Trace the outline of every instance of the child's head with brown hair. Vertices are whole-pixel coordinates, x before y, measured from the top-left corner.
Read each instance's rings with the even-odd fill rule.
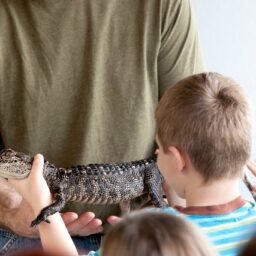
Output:
[[[132,255],[135,256],[191,256],[189,255],[198,256],[212,256],[216,255],[213,248],[210,246],[208,241],[199,228],[182,217],[172,215],[158,212],[151,212],[142,210],[133,213],[116,224],[110,229],[105,238],[102,249],[102,256],[113,256],[117,255],[128,256]]]
[[[220,74],[216,73],[201,73],[184,79],[168,89],[161,99],[156,111],[157,135],[157,141],[163,149],[164,154],[168,152],[172,146],[181,154],[187,155],[191,163],[197,172],[201,175],[205,182],[237,177],[241,176],[243,167],[250,156],[251,144],[251,122],[250,107],[241,87],[231,79]]]
[[[256,254],[256,235],[254,235],[244,246],[240,252],[238,256],[255,256]]]

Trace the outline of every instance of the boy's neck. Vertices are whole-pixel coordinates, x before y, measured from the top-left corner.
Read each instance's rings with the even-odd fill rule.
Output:
[[[230,179],[221,180],[205,184],[198,180],[194,182],[192,181],[188,183],[185,189],[185,193],[186,205],[187,207],[194,206],[203,206],[218,205],[227,203],[231,201],[240,196],[239,183],[240,178],[236,178]]]

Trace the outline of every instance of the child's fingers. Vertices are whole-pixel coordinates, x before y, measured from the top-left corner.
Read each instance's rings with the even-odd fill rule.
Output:
[[[43,171],[44,162],[44,158],[43,155],[39,154],[38,154],[34,156],[34,158],[31,171],[30,176],[37,177],[35,176],[42,175]]]

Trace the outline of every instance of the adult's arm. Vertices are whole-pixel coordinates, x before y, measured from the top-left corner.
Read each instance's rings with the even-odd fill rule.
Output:
[[[33,219],[32,210],[28,203],[24,200],[22,198],[20,194],[16,192],[16,191],[5,179],[0,179],[0,227],[14,232],[20,235],[30,237],[37,237],[38,233],[36,229],[29,228],[31,220]]]
[[[166,1],[168,6],[163,5],[162,14],[163,12],[163,21],[161,37],[161,44],[158,57],[158,70],[159,92],[159,97],[161,97],[167,87],[174,84],[180,80],[188,76],[197,73],[205,72],[205,67],[196,23],[190,0],[178,0],[176,1]]]

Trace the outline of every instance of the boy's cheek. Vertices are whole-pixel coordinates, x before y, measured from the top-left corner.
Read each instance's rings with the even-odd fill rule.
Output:
[[[164,171],[163,170],[164,168],[162,158],[160,155],[161,154],[158,154],[157,159],[157,164],[158,168],[162,175],[164,175]]]
[[[166,175],[169,171],[170,173],[170,166],[171,168],[170,162],[169,162],[167,157],[159,152],[159,153],[157,157],[157,165],[159,169],[162,174],[162,175]]]
[[[164,178],[164,179],[167,183],[170,179],[171,174],[169,172],[168,167],[164,165],[160,160],[158,163],[157,161],[158,168],[160,172]]]

